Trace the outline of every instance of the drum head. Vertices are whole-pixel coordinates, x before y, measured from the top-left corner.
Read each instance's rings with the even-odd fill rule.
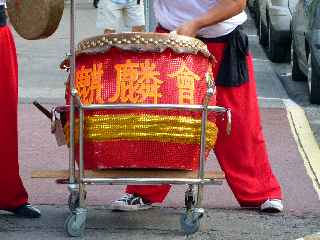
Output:
[[[64,0],[11,0],[7,1],[8,13],[10,21],[12,25],[18,34],[22,37],[29,40],[34,40],[48,37],[54,33],[58,26],[62,16],[64,7]]]

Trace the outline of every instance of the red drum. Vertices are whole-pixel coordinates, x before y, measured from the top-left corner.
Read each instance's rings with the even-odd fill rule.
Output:
[[[76,77],[75,84],[83,104],[124,103],[139,104],[143,103],[154,104],[201,104],[207,89],[206,74],[211,74],[213,60],[204,43],[196,39],[182,36],[154,33],[123,33],[100,36],[84,40],[79,43],[76,58]],[[199,158],[201,127],[201,112],[170,110],[101,110],[97,111],[85,111],[85,140],[84,149],[85,169],[126,168],[152,168],[193,170],[198,167]],[[217,136],[217,128],[214,121],[214,115],[210,115],[207,130],[207,149],[213,149]],[[78,117],[76,123],[76,144],[78,144]],[[65,128],[68,137],[69,133],[69,121]],[[209,104],[215,106],[215,96]],[[69,90],[67,89],[67,105],[69,102]]]

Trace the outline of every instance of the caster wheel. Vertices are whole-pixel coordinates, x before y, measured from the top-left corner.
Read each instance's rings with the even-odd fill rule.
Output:
[[[79,225],[76,220],[77,215],[72,214],[70,215],[69,215],[65,222],[64,227],[65,225],[65,229],[68,235],[72,237],[79,237],[83,235],[84,234],[85,226],[85,221],[84,221]]]
[[[195,216],[192,213],[191,215],[186,213],[185,213],[181,216],[180,220],[181,228],[186,235],[190,235],[195,233],[199,230],[200,226],[200,221],[199,217]]]
[[[77,208],[79,207],[79,203],[80,199],[79,196],[79,192],[73,192],[71,193],[70,194],[68,200],[68,205],[71,212],[74,212],[76,209]]]

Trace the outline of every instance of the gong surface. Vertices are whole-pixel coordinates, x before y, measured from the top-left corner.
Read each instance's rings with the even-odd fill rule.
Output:
[[[22,37],[29,40],[34,40],[39,39],[46,38],[53,34],[56,30],[58,26],[62,16],[64,7],[64,0],[8,0],[7,5],[9,18],[12,25],[16,32]]]

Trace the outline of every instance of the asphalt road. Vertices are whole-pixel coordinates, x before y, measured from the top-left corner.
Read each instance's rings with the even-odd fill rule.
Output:
[[[260,240],[269,239],[295,239],[319,231],[320,224],[319,219],[320,213],[318,187],[315,175],[311,172],[296,143],[296,133],[292,131],[296,123],[288,122],[288,106],[296,106],[292,100],[299,104],[306,112],[311,126],[318,136],[319,107],[308,104],[304,84],[297,85],[290,83],[290,64],[275,65],[269,62],[258,42],[253,21],[250,17],[245,27],[248,34],[254,59],[255,71],[263,126],[272,167],[282,186],[285,202],[285,211],[280,214],[262,214],[255,210],[241,209],[238,205],[226,183],[221,186],[211,186],[206,188],[204,198],[205,213],[200,232],[190,237],[184,236],[179,227],[179,219],[183,206],[184,186],[174,187],[164,204],[149,211],[137,213],[116,213],[108,210],[108,203],[122,195],[123,186],[93,186],[88,188],[88,215],[85,239],[244,239]],[[20,103],[19,107],[20,151],[20,171],[32,203],[38,205],[44,216],[40,219],[34,220],[18,219],[5,212],[0,212],[0,239],[67,239],[63,224],[69,213],[67,205],[68,192],[65,185],[56,185],[53,179],[30,179],[32,170],[55,169],[66,169],[68,165],[68,152],[66,147],[57,147],[54,138],[50,133],[50,122],[29,103],[37,99],[49,108],[63,103],[66,73],[59,70],[58,65],[68,51],[69,27],[69,13],[67,4],[64,15],[57,32],[48,39],[36,41],[23,40],[15,33],[20,67],[20,80],[19,85]],[[80,0],[77,5],[77,41],[101,33],[95,27],[95,17],[96,11],[88,0]],[[207,168],[219,168],[213,154]]]

